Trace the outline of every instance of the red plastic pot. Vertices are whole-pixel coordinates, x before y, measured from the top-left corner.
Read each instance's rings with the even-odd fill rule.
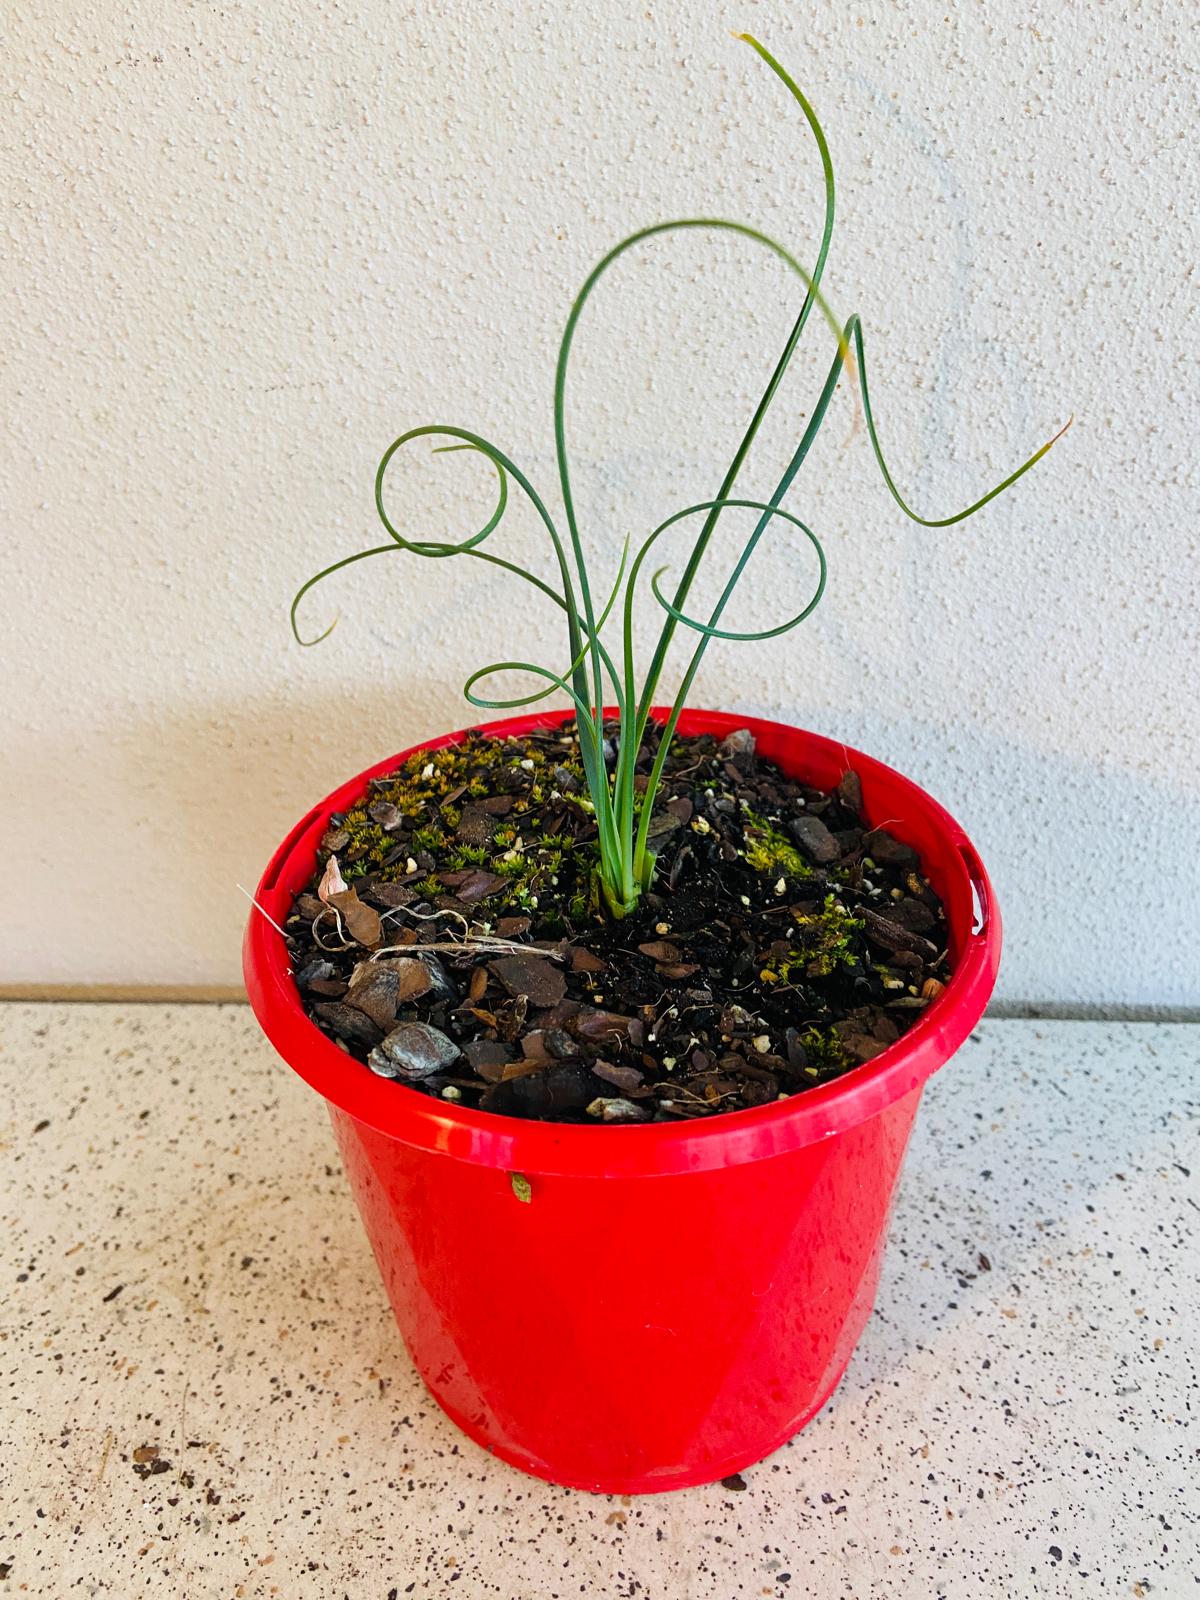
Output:
[[[684,734],[752,728],[760,753],[797,778],[828,789],[852,766],[861,778],[866,816],[914,847],[947,910],[953,977],[911,1030],[876,1059],[834,1082],[788,1100],[699,1122],[598,1127],[532,1122],[449,1106],[375,1076],[341,1052],[306,1018],[290,975],[284,941],[265,918],[252,913],[245,937],[244,968],[250,1003],[282,1058],[325,1098],[355,1196],[410,1355],[437,1402],[468,1435],[506,1461],[554,1482],[596,1491],[647,1492],[713,1481],[762,1458],[804,1426],[835,1389],[871,1310],[897,1177],[925,1080],[955,1052],[980,1017],[995,980],[1001,924],[985,871],[964,832],[931,797],[892,769],[839,743],[775,722],[693,710],[680,720]],[[357,800],[369,778],[394,768],[406,751],[346,783],[295,827],[273,857],[256,892],[262,907],[281,923],[309,877],[328,817]],[[562,722],[561,712],[494,722],[488,731],[512,735]],[[530,1180],[529,1201],[514,1192],[514,1171]],[[453,732],[416,748],[436,749],[463,737]]]

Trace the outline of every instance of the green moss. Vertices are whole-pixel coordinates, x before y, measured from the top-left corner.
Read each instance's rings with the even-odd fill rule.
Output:
[[[795,936],[793,944],[783,952],[774,954],[759,972],[760,981],[770,984],[798,982],[806,978],[827,977],[840,965],[852,965],[857,958],[853,937],[862,926],[861,920],[853,917],[831,894],[826,897],[822,911],[810,913],[793,910]]]
[[[484,866],[487,861],[487,853],[482,847],[465,845],[458,845],[449,851],[447,858],[451,870],[461,871],[473,866]]]
[[[531,863],[521,854],[505,854],[493,857],[489,864],[490,870],[503,877],[514,879],[522,879],[528,877],[531,871]]]
[[[794,910],[792,914],[796,929],[795,950],[798,965],[802,963],[806,975],[827,977],[838,965],[851,965],[856,958],[853,942],[854,934],[863,927],[862,920],[852,916],[833,894],[828,894],[820,912],[806,913]]]
[[[445,848],[448,842],[447,836],[443,830],[435,825],[427,825],[417,829],[412,833],[411,840],[413,847],[432,852],[439,851]]]
[[[432,874],[417,882],[412,886],[416,894],[421,898],[430,899],[442,892],[443,887],[437,875]]]
[[[343,875],[348,883],[378,867],[393,846],[395,840],[367,815],[365,805],[358,805],[345,814],[340,825],[347,836],[347,842],[338,853]]]
[[[806,1074],[813,1077],[839,1074],[855,1063],[833,1030],[810,1027],[800,1035],[800,1043],[803,1047],[808,1064]]]
[[[747,809],[745,815],[745,859],[748,865],[760,873],[789,878],[804,878],[812,875],[812,870],[795,847],[782,832]]]

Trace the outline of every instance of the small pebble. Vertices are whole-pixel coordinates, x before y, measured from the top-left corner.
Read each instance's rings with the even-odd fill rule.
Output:
[[[417,1080],[442,1070],[457,1060],[460,1054],[458,1046],[438,1029],[421,1022],[405,1022],[397,1026],[370,1052],[367,1064],[377,1075],[394,1079]]]
[[[606,1122],[640,1122],[648,1120],[648,1114],[643,1108],[628,1100],[620,1097],[597,1097],[586,1106],[587,1114]]]

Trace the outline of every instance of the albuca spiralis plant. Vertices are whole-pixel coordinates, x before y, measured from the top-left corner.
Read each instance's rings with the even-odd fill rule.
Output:
[[[336,561],[303,584],[291,604],[291,626],[299,643],[312,645],[329,636],[333,624],[316,638],[303,639],[297,621],[299,605],[310,589],[333,573],[364,559],[400,551],[435,559],[465,556],[490,563],[533,584],[565,617],[569,663],[561,672],[527,661],[503,660],[478,668],[467,680],[463,691],[471,705],[488,709],[523,708],[562,690],[573,702],[580,754],[598,831],[599,894],[613,917],[627,916],[653,879],[655,856],[648,844],[648,830],[668,748],[710,640],[765,641],[789,632],[812,613],[823,595],[827,573],[825,555],[813,530],[781,505],[822,427],[843,369],[855,381],[871,449],[888,491],[906,516],[925,527],[942,528],[961,522],[1013,485],[1053,446],[1070,422],[1014,471],[964,509],[945,517],[922,517],[905,502],[888,467],[877,434],[868,386],[862,326],[857,314],[841,325],[820,288],[834,226],[835,183],[827,141],[813,108],[786,70],[751,34],[738,34],[761,57],[799,106],[815,140],[823,167],[825,207],[820,245],[811,273],[781,244],[746,224],[718,218],[684,218],[646,226],[614,245],[589,273],[570,311],[559,349],[554,386],[554,429],[565,535],[520,467],[490,441],[463,428],[441,424],[414,427],[393,441],[380,461],[375,480],[376,509],[390,541]],[[632,556],[627,537],[612,590],[599,606],[585,561],[571,485],[565,425],[565,401],[571,348],[583,309],[601,277],[625,252],[658,235],[697,229],[731,232],[768,249],[801,281],[805,294],[798,315],[715,497],[677,511],[651,531]],[[434,437],[452,440],[435,451],[476,451],[492,462],[498,483],[495,509],[479,531],[457,543],[409,537],[395,527],[384,502],[384,482],[392,457],[415,440]],[[815,307],[832,332],[836,348],[825,382],[797,447],[767,502],[734,496],[735,482]],[[775,627],[743,633],[720,627],[734,589],[767,528],[778,519],[810,542],[819,571],[812,595],[799,611]],[[693,517],[704,518],[682,573],[669,596],[663,589],[664,568],[651,572],[649,588],[665,616],[649,665],[639,678],[633,643],[633,606],[644,567],[659,538],[676,524]],[[528,500],[552,542],[558,587],[483,547],[505,514],[511,480]],[[736,507],[760,513],[707,619],[692,616],[684,608],[722,512]],[[670,645],[678,627],[698,636],[664,725],[648,781],[640,794],[634,774]],[[486,677],[512,669],[535,675],[544,685],[532,693],[506,698],[487,697],[476,689]],[[618,730],[614,763],[606,764],[604,733],[606,685],[615,707]],[[601,635],[619,604],[623,623],[620,658],[615,661]]]

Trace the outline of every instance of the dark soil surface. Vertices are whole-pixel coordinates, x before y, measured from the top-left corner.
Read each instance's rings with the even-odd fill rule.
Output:
[[[311,1019],[364,1068],[397,1081],[397,1093],[415,1092],[505,1115],[561,1121],[627,1123],[686,1119],[761,1105],[828,1081],[879,1054],[914,1022],[948,980],[944,913],[911,848],[861,821],[859,780],[849,771],[833,794],[805,788],[756,755],[749,732],[675,740],[650,828],[659,861],[654,885],[633,915],[618,921],[599,914],[593,880],[597,835],[571,724],[511,741],[473,734],[456,747],[417,754],[393,775],[372,781],[358,806],[333,820],[322,842],[317,871],[286,922],[292,968]],[[651,729],[638,772],[649,771],[657,736]]]

